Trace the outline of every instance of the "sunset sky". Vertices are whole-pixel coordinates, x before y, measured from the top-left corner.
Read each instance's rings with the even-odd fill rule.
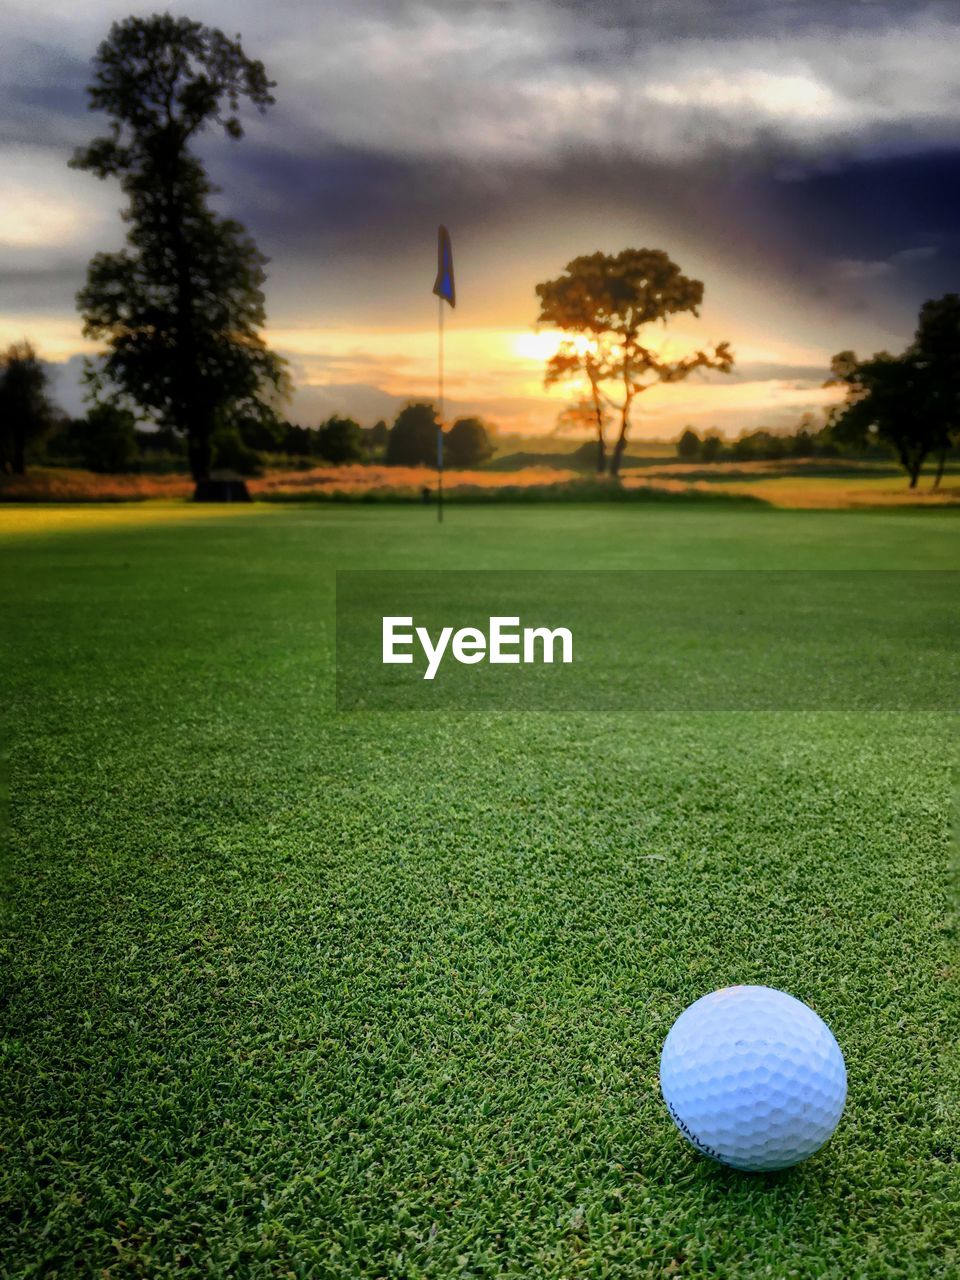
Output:
[[[245,223],[269,257],[268,340],[289,359],[297,390],[288,416],[307,424],[340,410],[366,423],[393,415],[406,398],[434,396],[436,383],[435,226],[443,220],[452,233],[459,306],[447,316],[448,415],[480,413],[505,431],[550,432],[570,394],[542,389],[543,364],[554,338],[534,332],[536,282],[558,274],[573,255],[630,246],[662,248],[707,286],[701,319],[670,328],[671,343],[731,341],[738,359],[735,375],[702,377],[643,397],[633,436],[670,437],[688,422],[734,435],[746,428],[789,425],[833,398],[821,385],[834,350],[902,349],[924,298],[960,289],[960,71],[960,8],[952,3],[657,0],[449,3],[188,0],[171,8],[236,35],[277,81],[276,105],[262,118],[250,113],[241,143],[208,134],[201,148],[222,191],[218,204]],[[106,119],[85,109],[91,57],[113,21],[158,4],[6,0],[0,23],[0,343],[30,337],[56,370],[55,395],[71,411],[79,410],[78,370],[84,344],[73,300],[92,252],[122,244],[119,187],[66,168],[72,149],[106,127]]]

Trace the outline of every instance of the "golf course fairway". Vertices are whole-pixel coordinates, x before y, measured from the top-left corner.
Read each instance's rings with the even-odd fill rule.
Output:
[[[422,506],[323,504],[206,511],[183,505],[0,510],[5,654],[1,670],[10,814],[5,868],[3,1112],[0,1250],[5,1276],[498,1277],[922,1277],[958,1274],[957,1002],[948,892],[955,779],[954,690],[938,710],[661,712],[438,714],[334,711],[334,593],[336,569],[953,570],[960,562],[960,519],[954,511],[792,512],[731,504],[451,505],[440,528]],[[731,983],[763,984],[795,994],[825,1019],[844,1052],[850,1084],[846,1110],[833,1139],[804,1165],[773,1175],[742,1174],[699,1157],[678,1134],[658,1092],[659,1047],[678,1012],[702,994]]]

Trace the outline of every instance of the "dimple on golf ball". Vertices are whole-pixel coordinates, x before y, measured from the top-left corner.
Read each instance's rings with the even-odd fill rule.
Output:
[[[789,1167],[809,1157],[831,1137],[841,1117],[846,1097],[846,1073],[843,1055],[831,1031],[814,1011],[791,995],[763,986],[736,985],[700,997],[678,1017],[664,1041],[660,1064],[661,1091],[680,1133],[699,1151],[718,1162],[746,1171],[769,1171]]]

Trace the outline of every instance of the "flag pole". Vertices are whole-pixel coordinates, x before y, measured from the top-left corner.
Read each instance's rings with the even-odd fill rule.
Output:
[[[455,307],[455,292],[452,255],[449,232],[442,224],[438,228],[438,270],[433,292],[438,296],[438,409],[437,432],[437,514],[438,524],[443,522],[443,460],[444,386],[444,329],[443,306],[445,300],[451,307]]]
[[[444,407],[443,352],[443,304],[444,300],[442,296],[438,296],[438,391],[439,413],[437,435],[438,503],[437,507],[438,523],[442,523],[443,519],[443,429]]]

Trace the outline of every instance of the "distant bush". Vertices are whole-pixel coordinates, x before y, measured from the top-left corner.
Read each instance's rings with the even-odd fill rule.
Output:
[[[444,442],[444,454],[445,462],[452,467],[468,468],[480,466],[493,455],[494,449],[486,426],[479,418],[473,417],[459,418],[445,435]]]
[[[259,452],[245,443],[238,430],[231,428],[218,433],[213,442],[213,470],[230,471],[246,477],[254,477],[263,474],[263,463]]]
[[[358,423],[351,419],[334,415],[321,424],[316,433],[316,451],[322,459],[335,465],[345,464],[362,460],[365,454],[363,433]]]
[[[101,403],[93,406],[84,418],[77,423],[75,429],[83,465],[90,471],[105,474],[116,474],[137,469],[138,451],[135,416],[131,411],[110,403]]]
[[[584,443],[567,456],[559,455],[559,460],[555,465],[567,465],[574,470],[595,473],[599,471],[602,460],[602,448],[598,439],[593,439]]]
[[[682,460],[709,463],[725,461],[747,462],[815,458],[832,458],[844,456],[876,459],[890,457],[890,451],[878,446],[856,450],[841,448],[829,425],[818,429],[812,415],[804,415],[794,432],[778,432],[765,428],[743,434],[733,441],[727,441],[716,431],[707,432],[701,439],[691,428],[686,429],[677,442],[677,454]]]
[[[721,457],[724,447],[722,438],[717,433],[709,433],[700,440],[699,453],[700,459],[705,462],[715,462]]]
[[[153,474],[169,474],[184,471],[187,467],[185,438],[169,428],[161,428],[146,430],[138,428],[135,432],[138,450],[137,470],[142,473]]]
[[[82,465],[81,448],[79,440],[79,420],[74,420],[64,413],[55,423],[52,430],[35,450],[31,460],[48,466],[52,465],[78,468]]]
[[[756,456],[756,452],[750,439],[746,436],[742,436],[733,442],[725,452],[725,456],[730,459],[737,461],[746,461],[753,460]]]
[[[676,445],[678,457],[682,460],[687,461],[696,459],[700,455],[701,447],[701,442],[699,437],[693,429],[688,427],[683,432],[679,438]]]
[[[290,423],[286,423],[279,447],[281,452],[293,456],[316,456],[316,433],[309,428]]]
[[[47,394],[49,376],[35,349],[28,341],[10,345],[0,356],[0,473],[24,474],[28,449],[41,447],[44,439],[55,425],[56,411]]]
[[[389,429],[384,420],[380,420],[369,428],[362,429],[366,448],[371,452],[382,452],[386,447],[389,437]]]
[[[388,465],[410,466],[425,465],[435,465],[437,458],[437,441],[438,421],[433,404],[424,402],[407,404],[400,412],[389,435],[385,460]]]
[[[140,436],[148,434],[137,430],[135,417],[130,411],[109,403],[101,403],[92,407],[84,418],[72,419],[64,415],[59,419],[34,460],[47,465],[81,468],[100,474],[123,474],[140,470],[141,447]]]
[[[235,421],[235,430],[244,446],[261,454],[281,447],[287,430],[288,424],[270,415],[249,415],[241,417]]]

